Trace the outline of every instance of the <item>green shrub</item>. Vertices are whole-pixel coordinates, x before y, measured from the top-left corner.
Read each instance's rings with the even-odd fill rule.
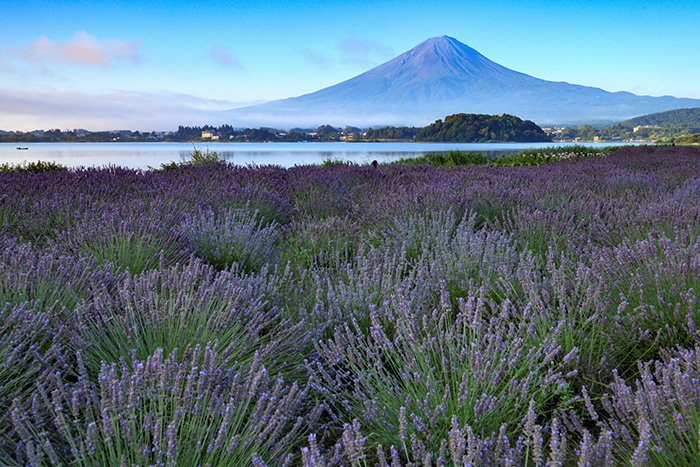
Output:
[[[204,152],[199,149],[195,147],[191,153],[190,160],[186,162],[192,165],[204,165],[220,163],[227,163],[227,156],[222,155],[215,151],[211,151],[207,148]]]
[[[512,154],[503,155],[490,162],[490,165],[497,166],[534,166],[554,162],[592,157],[605,157],[610,150],[608,147],[601,150],[584,146],[571,146],[569,147],[557,147],[530,149]]]
[[[195,146],[189,158],[185,158],[180,162],[173,161],[161,164],[159,169],[151,167],[148,167],[152,170],[157,170],[164,171],[176,169],[183,166],[201,166],[215,164],[225,164],[228,160],[227,156],[220,154],[215,151],[211,151],[207,148],[204,152]]]
[[[680,137],[676,139],[675,140],[676,143],[681,144],[700,144],[700,134],[692,134],[694,135],[689,135]]]
[[[52,161],[43,161],[42,160],[29,162],[25,161],[20,164],[14,164],[6,163],[0,164],[0,173],[21,173],[25,172],[32,173],[38,173],[62,171],[68,170],[66,166]]]
[[[487,164],[489,160],[484,154],[475,152],[469,152],[457,150],[451,150],[447,152],[429,152],[415,158],[406,158],[396,161],[401,164],[414,165],[433,165],[443,167],[451,167],[463,165],[482,165]]]
[[[321,164],[322,167],[347,167],[356,166],[357,164],[352,161],[348,161],[337,158],[333,159],[334,158],[326,158]]]

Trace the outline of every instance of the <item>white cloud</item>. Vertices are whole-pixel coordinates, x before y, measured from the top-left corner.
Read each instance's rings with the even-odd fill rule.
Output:
[[[178,125],[193,125],[235,123],[222,111],[258,102],[236,102],[202,98],[187,94],[168,92],[151,92],[117,91],[95,94],[89,94],[77,92],[53,91],[32,92],[0,88],[0,129],[26,131],[36,129],[61,128],[85,128],[91,130],[135,129],[144,130],[169,130],[176,129]]]
[[[98,39],[84,31],[77,31],[70,40],[62,42],[52,40],[44,36],[40,37],[20,52],[27,61],[44,67],[47,62],[67,63],[77,66],[105,68],[119,63],[139,64],[141,57],[138,43],[113,39]]]
[[[216,46],[210,49],[210,54],[212,59],[220,66],[226,68],[239,69],[243,69],[243,67],[239,60],[234,56],[225,48]]]

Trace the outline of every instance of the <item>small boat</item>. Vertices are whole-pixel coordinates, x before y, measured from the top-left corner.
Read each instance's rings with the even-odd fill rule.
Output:
[[[27,150],[30,148],[26,147],[16,147],[17,150]]]

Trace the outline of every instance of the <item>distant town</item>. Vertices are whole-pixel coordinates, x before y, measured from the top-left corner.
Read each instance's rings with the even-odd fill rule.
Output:
[[[576,127],[564,126],[551,126],[539,127],[532,122],[508,115],[455,114],[425,127],[389,126],[379,128],[339,127],[324,125],[314,128],[294,128],[286,130],[265,127],[257,128],[236,128],[231,125],[179,126],[176,131],[145,132],[129,130],[103,131],[90,131],[83,129],[63,130],[55,129],[24,132],[14,131],[0,131],[0,142],[22,143],[33,142],[337,142],[436,141],[471,142],[519,141],[585,142],[634,142],[667,143],[697,140],[700,133],[700,109],[682,109],[639,117],[606,126],[596,126],[587,123]]]
[[[82,129],[65,130],[55,129],[26,132],[8,131],[0,131],[0,142],[20,143],[25,142],[333,142],[414,141],[419,128],[411,127],[358,128],[354,127],[337,128],[327,125],[312,129],[295,128],[290,130],[283,130],[271,128],[256,128],[234,129],[226,124],[219,127],[205,126],[179,127],[177,131],[160,131],[144,132],[129,130],[101,131],[95,132]],[[554,142],[670,142],[673,138],[681,135],[657,126],[639,126],[627,131],[612,134],[604,129],[596,129],[588,125],[577,128],[567,127],[543,127],[543,131]]]

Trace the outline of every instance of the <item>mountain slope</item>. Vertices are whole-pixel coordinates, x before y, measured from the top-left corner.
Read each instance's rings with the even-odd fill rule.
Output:
[[[560,82],[545,81],[504,67],[490,60],[475,50],[451,37],[444,36],[427,40],[414,48],[389,61],[351,79],[310,94],[231,111],[230,116],[242,122],[276,125],[315,125],[325,123],[336,125],[374,125],[399,124],[424,125],[446,115],[458,113],[511,114],[543,124],[622,120],[637,115],[685,107],[700,106],[700,100],[640,96],[625,92],[610,93],[601,89]]]
[[[619,125],[631,128],[637,126],[675,126],[700,127],[700,108],[691,108],[687,109],[680,109],[640,116],[619,123]]]

